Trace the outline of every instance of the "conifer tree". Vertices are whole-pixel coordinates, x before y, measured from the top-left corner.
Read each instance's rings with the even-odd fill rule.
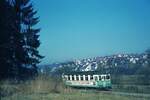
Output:
[[[13,10],[11,6],[8,1],[4,0],[0,0],[0,79],[10,77],[8,76],[13,76],[13,69],[12,65],[13,59],[12,60],[13,55],[12,50],[13,45],[11,45],[13,41],[12,42],[14,30],[14,21],[13,17],[14,15]]]
[[[16,17],[15,16],[16,24],[16,29],[17,29],[15,38],[17,38],[14,40],[17,40],[15,44],[16,44],[16,61],[18,65],[16,66],[20,66],[27,67],[27,66],[31,68],[33,72],[36,72],[37,69],[36,64],[38,64],[40,59],[43,57],[39,54],[39,53],[37,49],[40,45],[39,37],[38,32],[39,34],[40,29],[35,29],[34,26],[39,22],[38,17],[35,17],[35,15],[37,12],[38,11],[34,11],[32,3],[30,3],[30,0],[14,0],[12,3],[12,4],[14,8]]]
[[[42,58],[43,58],[39,53],[37,49],[40,45],[39,37],[38,32],[39,34],[40,29],[35,29],[34,26],[39,22],[38,17],[35,17],[36,11],[34,11],[32,3],[31,4],[30,0],[0,0],[0,47],[0,79],[3,77],[28,77],[24,75],[32,75],[36,73],[37,73],[37,69],[36,65],[41,61],[38,61]]]

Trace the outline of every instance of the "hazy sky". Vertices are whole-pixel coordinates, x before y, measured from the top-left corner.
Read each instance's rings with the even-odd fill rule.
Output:
[[[122,53],[139,53],[144,52],[144,50],[150,47],[150,0],[33,0],[34,6],[38,11],[38,16],[40,16],[40,21],[38,25],[41,29],[40,35],[41,45],[39,49],[41,54],[47,57],[42,60],[42,64],[47,63],[58,61],[63,61],[72,59],[88,57],[101,56]]]

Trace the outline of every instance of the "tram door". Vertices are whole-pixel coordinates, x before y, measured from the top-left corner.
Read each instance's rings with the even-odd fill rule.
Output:
[[[103,87],[106,87],[105,76],[106,75],[101,75],[101,79],[102,81]]]
[[[105,76],[103,74],[101,77],[102,82],[103,81],[105,81]]]

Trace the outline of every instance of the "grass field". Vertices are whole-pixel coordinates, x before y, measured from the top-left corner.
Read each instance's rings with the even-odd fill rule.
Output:
[[[37,93],[25,94],[19,93],[11,95],[13,96],[4,97],[0,100],[150,100],[147,98],[142,98],[131,96],[125,96],[117,95],[106,93],[92,93],[92,92],[90,93],[86,92],[88,93],[81,91],[75,91],[77,92],[73,91],[75,92],[61,93]]]
[[[136,95],[132,95],[132,92],[131,95],[124,95],[116,93],[115,93],[113,89],[112,92],[106,91],[107,92],[99,91],[88,90],[82,89],[83,90],[79,89],[66,88],[61,81],[61,80],[54,78],[45,77],[41,76],[43,77],[39,77],[34,80],[32,80],[24,82],[17,84],[9,80],[1,82],[0,81],[1,96],[0,100],[150,100],[149,97],[140,96]],[[116,87],[115,89],[117,89]]]

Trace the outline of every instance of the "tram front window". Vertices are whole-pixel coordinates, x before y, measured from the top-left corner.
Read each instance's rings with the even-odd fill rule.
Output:
[[[90,76],[90,80],[93,80],[93,76]]]
[[[99,80],[101,80],[101,76],[99,76]]]
[[[102,81],[105,80],[105,76],[102,76]]]
[[[110,76],[108,75],[107,74],[106,79],[110,79]]]

